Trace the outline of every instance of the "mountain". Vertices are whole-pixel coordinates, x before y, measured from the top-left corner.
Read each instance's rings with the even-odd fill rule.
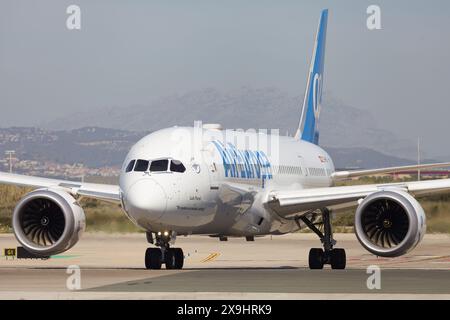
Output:
[[[23,160],[34,160],[42,162],[47,161],[63,164],[81,163],[89,167],[120,166],[130,147],[130,146],[147,133],[90,127],[65,131],[57,131],[39,128],[19,127],[13,127],[11,128],[0,128],[0,154],[4,154],[5,150],[15,150],[17,158]]]
[[[249,128],[266,129],[276,128],[280,129],[280,134],[285,134],[288,130],[293,134],[299,120],[302,97],[290,95],[276,88],[254,88],[244,87],[234,91],[224,92],[211,88],[180,94],[176,94],[158,99],[147,105],[135,105],[127,108],[119,107],[112,107],[86,112],[81,112],[39,125],[52,130],[66,130],[90,126],[136,131],[152,131],[176,125],[193,125],[194,120],[201,120],[205,122],[220,123],[226,128]],[[414,142],[396,137],[393,133],[379,128],[376,120],[370,112],[349,106],[325,96],[321,115],[320,124],[321,135],[320,140],[321,145],[330,146],[337,148],[367,148],[402,158],[411,159],[416,158],[416,147]]]
[[[416,164],[412,160],[390,156],[368,148],[343,148],[323,147],[329,154],[333,160],[337,170],[347,168],[376,168],[398,166]],[[428,162],[435,162],[433,159]]]
[[[10,128],[0,128],[0,154],[4,154],[5,150],[15,150],[17,158],[21,160],[34,160],[42,162],[48,161],[63,164],[81,163],[88,167],[95,168],[107,166],[120,166],[131,146],[149,132],[142,132],[91,127],[69,130],[54,130],[25,127],[14,127]],[[413,163],[412,161],[402,158],[387,155],[368,148],[338,148],[334,147],[324,147],[331,155],[337,168],[353,167],[370,168],[404,165]]]

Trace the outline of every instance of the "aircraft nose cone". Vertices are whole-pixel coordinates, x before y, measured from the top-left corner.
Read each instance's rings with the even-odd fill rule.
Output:
[[[166,209],[167,203],[167,197],[161,185],[152,179],[142,179],[132,184],[127,193],[126,198],[128,208],[133,212],[141,216],[144,216],[148,219],[153,221],[162,217]]]

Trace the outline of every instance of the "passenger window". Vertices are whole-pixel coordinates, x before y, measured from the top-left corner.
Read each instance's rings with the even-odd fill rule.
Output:
[[[182,161],[176,160],[171,160],[170,167],[170,171],[174,172],[178,172],[182,173],[186,170],[184,166],[181,162]]]
[[[134,171],[143,172],[148,170],[149,162],[148,160],[144,160],[140,159],[136,161],[136,165],[135,166]]]
[[[127,166],[125,171],[128,172],[132,171],[135,163],[136,162],[135,160],[131,160]]]
[[[151,162],[150,169],[151,172],[166,171],[167,171],[168,165],[168,160],[155,160]]]

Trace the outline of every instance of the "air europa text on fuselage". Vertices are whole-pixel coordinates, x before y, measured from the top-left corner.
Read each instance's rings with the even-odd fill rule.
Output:
[[[221,141],[214,140],[212,141],[220,153],[224,167],[225,177],[229,177],[247,179],[272,179],[272,169],[270,161],[264,152],[259,150],[239,150],[231,143],[227,143],[226,147]]]

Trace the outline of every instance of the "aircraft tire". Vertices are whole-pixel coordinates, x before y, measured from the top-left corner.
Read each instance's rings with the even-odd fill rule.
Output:
[[[323,249],[319,248],[311,248],[309,252],[309,268],[312,269],[323,269],[324,263],[324,253]]]
[[[161,269],[162,261],[162,253],[160,249],[158,248],[148,248],[146,249],[145,258],[145,265],[146,269]]]

